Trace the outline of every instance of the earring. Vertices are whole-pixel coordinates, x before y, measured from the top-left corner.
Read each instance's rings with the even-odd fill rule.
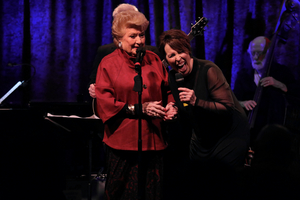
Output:
[[[120,49],[122,46],[122,42],[120,41],[118,45]]]

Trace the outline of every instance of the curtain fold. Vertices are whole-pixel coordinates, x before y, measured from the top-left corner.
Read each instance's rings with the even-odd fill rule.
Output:
[[[146,35],[146,43],[155,46],[159,45],[159,35],[164,31],[173,28],[181,29],[188,34],[191,28],[191,24],[198,20],[199,14],[209,19],[208,25],[205,29],[204,36],[198,36],[191,42],[194,55],[200,58],[211,60],[221,68],[231,86],[234,87],[237,71],[244,67],[251,67],[249,57],[246,51],[249,42],[254,38],[260,35],[271,37],[275,29],[283,0],[200,0],[164,0],[160,1],[150,0],[129,0],[125,1],[115,0],[58,0],[2,0],[0,4],[1,11],[0,16],[1,25],[0,32],[1,49],[0,54],[0,98],[4,95],[16,82],[31,75],[33,71],[23,67],[8,67],[7,63],[15,63],[30,62],[36,69],[36,74],[26,87],[27,93],[21,88],[16,91],[8,98],[6,102],[18,103],[25,101],[50,101],[71,102],[76,101],[79,95],[83,95],[85,100],[90,100],[87,89],[92,65],[98,46],[112,42],[111,27],[113,9],[121,3],[128,3],[136,5],[145,15],[150,22]],[[28,98],[23,98],[25,94]]]

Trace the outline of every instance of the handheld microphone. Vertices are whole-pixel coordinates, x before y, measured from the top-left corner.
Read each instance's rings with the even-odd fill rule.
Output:
[[[178,88],[181,87],[185,87],[184,80],[184,78],[182,74],[180,73],[176,73],[175,76],[176,81]],[[188,106],[188,103],[184,103],[183,101],[183,106],[186,107]]]
[[[176,82],[178,87],[184,87],[184,78],[182,74],[180,73],[176,73],[175,76]]]

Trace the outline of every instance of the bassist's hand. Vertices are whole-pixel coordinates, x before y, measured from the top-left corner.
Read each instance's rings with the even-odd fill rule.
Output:
[[[257,105],[255,101],[251,100],[246,100],[248,101],[239,101],[239,102],[243,108],[244,107],[247,111],[252,110],[253,110],[256,105]]]
[[[268,86],[272,86],[276,88],[280,89],[284,92],[287,92],[287,88],[285,84],[277,80],[270,76],[269,77],[265,77],[260,80],[261,86],[266,87]]]

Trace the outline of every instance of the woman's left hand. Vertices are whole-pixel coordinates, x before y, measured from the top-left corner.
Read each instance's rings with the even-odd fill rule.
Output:
[[[163,118],[165,115],[165,109],[162,105],[161,107],[161,101],[153,101],[151,102],[147,102],[142,105],[142,109],[143,113],[149,116],[159,118]]]
[[[194,106],[196,101],[196,98],[194,90],[189,89],[184,87],[179,87],[178,90],[180,91],[179,96],[180,101],[183,102],[188,103]]]
[[[178,108],[173,105],[175,105],[174,102],[169,102],[167,105],[165,111],[166,109],[166,115],[164,117],[164,121],[176,119],[177,117],[178,112]]]

